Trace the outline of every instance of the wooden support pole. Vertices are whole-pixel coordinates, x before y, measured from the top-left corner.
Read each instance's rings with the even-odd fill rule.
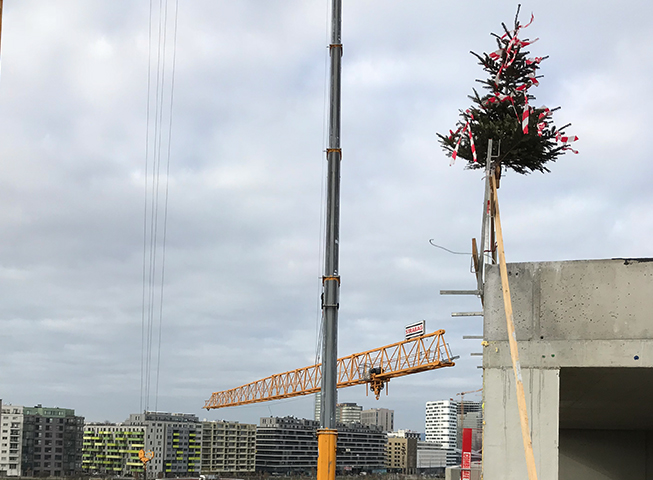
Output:
[[[524,390],[513,318],[513,314],[505,256],[499,211],[498,198],[496,184],[493,174],[490,178],[491,190],[495,213],[495,222],[496,236],[505,312],[506,316],[508,336],[511,356],[516,386],[516,391],[524,450],[529,480],[537,480],[537,475],[533,450],[527,410]]]

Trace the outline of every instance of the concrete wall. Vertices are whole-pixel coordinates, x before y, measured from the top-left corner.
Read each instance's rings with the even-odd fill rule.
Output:
[[[601,465],[610,446],[609,437],[593,436],[586,429],[627,431],[653,429],[653,417],[636,405],[650,405],[653,400],[653,389],[638,381],[649,378],[653,364],[653,261],[614,259],[607,260],[509,264],[508,268],[515,325],[539,480],[597,478],[595,466]],[[484,479],[527,479],[507,332],[500,278],[498,266],[488,268],[485,290],[484,329],[484,395],[486,423],[484,433]],[[641,391],[627,395],[615,395],[612,401],[606,402],[596,384],[606,377],[620,390],[630,392],[629,386],[636,381]],[[653,469],[646,467],[650,463],[650,449],[644,448],[633,454],[637,458],[628,465],[645,465],[627,478],[653,478]],[[603,420],[613,407],[625,412],[622,419],[603,425]],[[637,373],[633,376],[612,374],[625,368]],[[567,428],[575,425],[582,427],[583,433]],[[628,421],[641,416],[646,420],[640,423]],[[606,478],[623,478],[611,473]],[[582,470],[575,459],[581,458]],[[584,438],[593,440],[588,445]]]

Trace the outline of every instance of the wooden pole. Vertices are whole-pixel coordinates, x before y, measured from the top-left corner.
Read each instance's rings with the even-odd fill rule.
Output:
[[[537,480],[537,475],[532,444],[524,390],[513,318],[513,314],[504,249],[499,210],[497,190],[494,175],[491,175],[490,180],[492,196],[495,212],[495,224],[500,273],[502,285],[504,305],[506,317],[509,343],[514,375],[515,376],[516,392],[523,443],[529,480]]]

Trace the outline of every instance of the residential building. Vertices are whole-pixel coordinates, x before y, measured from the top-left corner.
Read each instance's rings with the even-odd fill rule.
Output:
[[[299,473],[312,473],[316,467],[317,457],[317,440],[315,434],[320,422],[292,417],[262,417],[256,432],[256,470],[265,473],[278,474]]]
[[[355,403],[340,403],[336,405],[336,422],[341,423],[347,425],[356,424],[360,424],[361,420],[362,406],[360,406]]]
[[[385,468],[385,461],[387,437],[380,427],[372,426],[367,426],[360,424],[348,424],[350,425],[339,424],[337,427],[338,433],[337,446],[339,453],[337,457],[337,471],[341,473],[349,473],[376,472]]]
[[[418,440],[415,438],[409,438],[389,435],[388,438],[386,452],[386,465],[388,472],[395,473],[412,474],[416,473],[417,459],[417,444]]]
[[[23,430],[21,464],[21,476],[53,476],[58,477],[79,475],[81,472],[84,417],[75,415],[75,411],[71,409],[45,407],[38,405],[34,407],[23,407]]]
[[[194,476],[200,473],[201,465],[202,426],[197,416],[190,414],[158,412],[146,412],[138,414],[132,414],[123,424],[130,426],[146,426],[145,445],[145,450],[153,452],[154,456],[147,466],[148,478],[180,476]]]
[[[367,410],[363,410],[361,414],[361,423],[365,425],[381,427],[382,430],[386,432],[390,432],[394,430],[394,410],[383,408],[374,408]]]
[[[237,422],[219,421],[203,421],[202,426],[201,474],[216,474],[250,472],[254,472],[256,465],[256,424],[241,424]]]
[[[145,447],[146,427],[132,425],[87,423],[84,428],[82,452],[82,470],[84,474],[91,475],[134,476],[134,473],[143,471],[143,465],[139,458],[138,452]]]
[[[0,476],[21,476],[22,436],[23,438],[23,407],[6,404],[0,406],[0,430],[1,434],[0,439]]]
[[[316,431],[319,427],[319,422],[291,417],[270,417],[261,419],[256,438],[256,470],[263,473],[280,474],[314,474],[317,463],[317,442]],[[385,468],[385,453],[386,437],[380,428],[354,424],[348,425],[340,424],[337,426],[338,432],[337,447],[339,451],[336,468],[338,472],[369,472]]]

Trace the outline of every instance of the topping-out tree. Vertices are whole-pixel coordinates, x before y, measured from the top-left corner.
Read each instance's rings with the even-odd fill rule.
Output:
[[[540,63],[548,57],[530,57],[525,48],[537,40],[519,39],[519,33],[533,22],[533,15],[527,25],[520,25],[518,8],[513,30],[509,30],[503,22],[504,35],[492,34],[496,39],[498,50],[480,55],[472,52],[489,77],[479,81],[486,92],[482,97],[475,88],[469,97],[474,105],[461,113],[456,130],[447,135],[437,134],[442,147],[454,161],[458,157],[465,159],[469,169],[485,168],[488,140],[492,139],[495,146],[499,143],[499,157],[494,161],[521,174],[527,174],[533,171],[548,172],[547,163],[554,161],[567,149],[577,153],[568,143],[578,140],[575,136],[568,137],[564,132],[570,123],[558,129],[553,122],[553,112],[560,108],[531,107],[535,98],[528,89],[539,84],[539,73]]]

